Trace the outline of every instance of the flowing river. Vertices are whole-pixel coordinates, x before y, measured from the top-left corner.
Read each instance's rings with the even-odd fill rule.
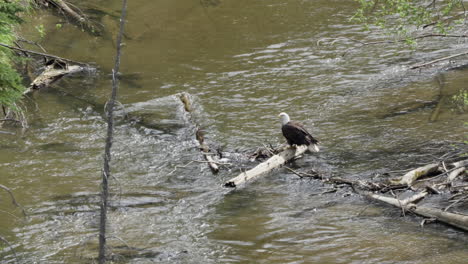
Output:
[[[300,179],[286,169],[279,169],[244,188],[229,192],[221,187],[223,182],[255,164],[236,159],[265,145],[283,143],[278,115],[281,111],[300,121],[322,142],[322,152],[307,155],[290,166],[305,169],[312,169],[343,177],[368,179],[382,172],[408,169],[441,157],[448,141],[465,141],[467,113],[460,110],[452,98],[468,86],[467,68],[437,72],[433,69],[410,70],[408,66],[467,50],[465,41],[422,39],[419,49],[411,50],[402,44],[361,45],[360,41],[367,42],[382,38],[378,31],[368,32],[350,19],[357,6],[353,1],[335,0],[179,0],[129,1],[119,96],[122,110],[118,112],[113,151],[111,188],[112,192],[109,214],[109,244],[116,263],[442,263],[468,263],[468,238],[465,233],[440,224],[420,225],[421,218],[408,215],[402,218],[399,210],[363,199],[346,187],[330,193],[330,186],[314,180]],[[11,245],[0,244],[0,263],[90,263],[96,259],[99,216],[99,189],[106,124],[103,109],[111,90],[110,74],[115,54],[115,35],[117,31],[121,4],[120,0],[73,1],[106,28],[103,36],[93,36],[47,11],[38,11],[20,29],[24,37],[41,43],[49,53],[80,61],[97,63],[97,72],[65,78],[51,87],[33,94],[22,103],[30,125],[28,130],[1,128],[9,134],[0,134],[0,183],[9,187],[29,215],[23,218],[4,192],[0,197],[0,233]],[[214,176],[203,161],[194,136],[194,122],[203,128],[207,141],[231,158],[232,165]],[[190,121],[175,93],[190,93],[195,111]],[[36,25],[42,25],[46,34],[41,38]]]

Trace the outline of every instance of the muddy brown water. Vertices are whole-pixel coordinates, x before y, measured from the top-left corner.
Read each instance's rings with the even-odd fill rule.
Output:
[[[204,163],[190,162],[203,159],[195,146],[194,128],[174,94],[189,92],[194,102],[193,118],[205,130],[207,140],[235,158],[235,154],[283,141],[277,116],[280,111],[288,112],[293,119],[300,120],[322,141],[322,153],[305,156],[293,165],[297,168],[316,169],[344,177],[369,178],[379,171],[405,169],[431,160],[431,146],[441,147],[444,141],[462,141],[466,135],[467,114],[459,110],[450,97],[466,87],[468,71],[464,69],[438,72],[430,69],[410,71],[407,66],[467,49],[463,40],[456,42],[423,40],[421,49],[412,52],[396,44],[359,47],[357,40],[379,39],[378,32],[366,32],[349,20],[355,7],[351,1],[247,0],[175,1],[163,0],[151,1],[133,0],[129,5],[119,100],[128,114],[144,119],[144,126],[124,119],[124,111],[119,112],[113,151],[112,207],[109,212],[110,242],[115,262],[126,263],[468,263],[467,234],[439,224],[419,227],[420,218],[411,216],[401,217],[398,210],[364,200],[345,189],[319,196],[330,187],[314,181],[301,180],[285,170],[279,170],[241,189],[229,193],[221,188],[223,182],[239,172],[236,165],[214,176]],[[105,127],[102,108],[110,92],[110,72],[113,62],[120,4],[119,0],[101,0],[76,3],[106,27],[103,37],[92,36],[48,13],[39,11],[20,29],[25,37],[42,43],[50,53],[81,61],[93,61],[99,66],[98,73],[70,78],[34,95],[24,102],[30,125],[29,130],[1,129],[15,134],[0,134],[0,183],[10,187],[30,216],[22,218],[3,193],[0,200],[0,235],[8,240],[12,246],[0,246],[1,263],[79,263],[90,263],[97,255],[98,196]],[[43,24],[47,34],[42,40],[33,26]],[[430,121],[437,107],[439,112],[435,120]]]

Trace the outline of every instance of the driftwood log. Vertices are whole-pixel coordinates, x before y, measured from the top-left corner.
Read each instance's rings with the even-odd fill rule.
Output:
[[[461,160],[463,161],[454,162],[452,165],[456,168],[448,174],[448,181],[450,182],[454,181],[457,177],[465,172],[468,165],[468,160]]]
[[[415,203],[425,197],[428,193],[424,191],[404,200],[400,200],[395,198],[387,197],[382,195],[371,193],[366,193],[366,196],[372,199],[386,203],[400,208],[405,211],[412,212],[418,215],[429,218],[436,219],[436,220],[456,227],[464,230],[468,232],[468,215],[457,214],[444,211],[440,209],[432,208],[424,206],[419,206]]]
[[[238,186],[242,184],[255,179],[262,175],[263,175],[283,165],[288,161],[293,159],[303,154],[308,150],[308,146],[304,145],[294,147],[290,147],[280,153],[273,156],[267,160],[261,163],[255,167],[247,171],[241,173],[237,176],[225,182],[224,186],[233,188]]]
[[[404,175],[401,179],[401,180],[397,181],[396,184],[404,184],[410,186],[417,180],[422,177],[437,172],[439,168],[439,164],[437,163],[432,163],[434,164],[429,164],[425,166],[412,170]]]
[[[58,60],[54,60],[49,62],[42,73],[34,79],[30,86],[23,94],[27,94],[35,90],[38,90],[49,86],[53,83],[57,81],[66,75],[85,71],[86,69],[85,67],[76,65],[68,65],[64,62]]]

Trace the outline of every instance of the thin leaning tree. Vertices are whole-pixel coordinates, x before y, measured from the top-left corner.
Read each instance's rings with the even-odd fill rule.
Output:
[[[114,108],[117,96],[118,86],[119,85],[117,76],[119,71],[122,45],[122,38],[124,30],[125,20],[127,8],[127,0],[122,0],[122,8],[120,20],[120,27],[117,39],[117,48],[114,67],[112,73],[112,89],[110,98],[106,105],[107,105],[107,131],[104,155],[104,161],[102,173],[102,178],[100,212],[99,248],[98,262],[101,264],[106,262],[106,230],[107,220],[108,198],[109,192],[108,183],[111,173],[110,171],[111,149],[113,141],[114,119]]]

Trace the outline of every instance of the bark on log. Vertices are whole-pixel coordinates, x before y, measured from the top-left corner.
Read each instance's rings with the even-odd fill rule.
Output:
[[[401,200],[372,193],[366,193],[366,196],[372,199],[380,201],[400,208],[406,211],[409,211],[424,217],[433,218],[439,221],[458,228],[468,231],[468,215],[457,214],[443,211],[443,210],[422,206],[418,206],[414,203],[410,201],[415,199],[413,197],[420,199],[423,193],[418,194],[406,200]]]
[[[241,173],[237,176],[225,182],[224,187],[230,187],[232,188],[237,187],[245,182],[253,180],[264,174],[265,174],[276,168],[280,167],[288,161],[298,156],[303,154],[309,147],[305,145],[299,145],[301,146],[287,148],[286,150],[278,154],[273,156],[264,162],[249,170]]]
[[[401,179],[402,180],[397,181],[396,184],[405,184],[409,186],[410,186],[418,179],[422,177],[435,172],[438,170],[439,164],[435,163],[431,164],[429,164],[425,166],[415,169],[405,174]]]

